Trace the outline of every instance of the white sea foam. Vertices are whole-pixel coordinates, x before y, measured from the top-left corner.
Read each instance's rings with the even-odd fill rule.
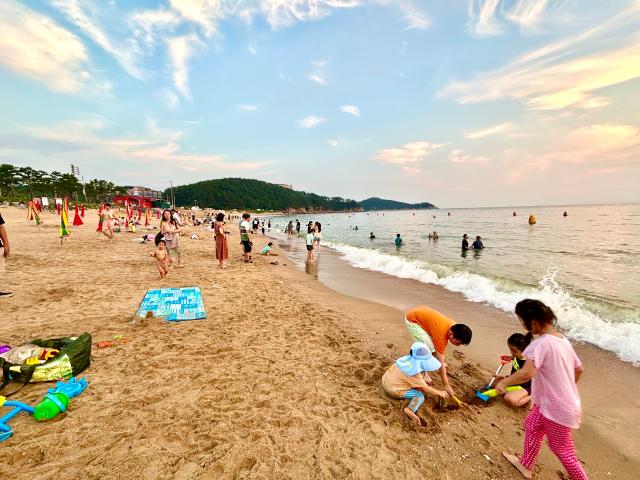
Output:
[[[623,360],[640,364],[640,324],[621,321],[611,321],[602,318],[588,309],[584,301],[568,293],[556,281],[556,271],[550,269],[536,287],[522,287],[509,291],[500,288],[497,282],[484,276],[440,266],[435,267],[419,261],[410,260],[400,256],[385,254],[374,250],[355,247],[338,243],[325,242],[325,244],[342,254],[344,260],[356,267],[384,273],[401,278],[413,279],[422,282],[441,286],[451,291],[462,293],[469,300],[475,302],[484,302],[507,312],[513,312],[517,302],[525,298],[532,298],[540,300],[551,307],[557,315],[559,326],[567,336],[575,340],[590,343],[615,353]]]

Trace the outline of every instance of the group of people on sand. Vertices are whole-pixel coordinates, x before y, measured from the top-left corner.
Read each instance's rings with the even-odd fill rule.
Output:
[[[503,456],[526,478],[532,478],[532,471],[543,440],[546,436],[550,450],[557,456],[572,480],[587,480],[586,472],[577,457],[571,430],[579,428],[582,414],[577,384],[583,372],[583,367],[570,342],[555,329],[556,317],[551,308],[539,300],[525,299],[516,304],[515,313],[527,333],[515,333],[508,338],[507,345],[511,353],[512,367],[509,377],[496,376],[491,383],[507,404],[513,407],[531,406],[524,422],[524,447],[522,455],[518,457],[510,452],[503,452]],[[428,395],[439,397],[439,401],[458,400],[448,378],[445,352],[449,343],[458,346],[470,344],[472,336],[470,328],[427,306],[420,306],[408,311],[405,316],[405,324],[414,341],[408,354],[397,359],[382,377],[383,388],[391,397],[409,400],[403,412],[415,425],[423,425],[417,413]],[[439,371],[441,389],[436,389],[429,372]],[[518,389],[506,388],[519,385]]]
[[[314,251],[319,255],[322,238],[322,226],[320,222],[316,221],[309,221],[307,225],[307,232],[305,236],[305,240],[307,252],[306,263],[315,263]],[[289,221],[285,229],[288,239],[292,236],[295,228],[296,236],[304,236],[300,233],[301,229],[301,223],[297,218],[295,221],[295,226],[293,220]]]
[[[182,268],[180,242],[180,236],[184,233],[180,217],[171,210],[164,210],[162,213],[159,233],[154,237],[156,248],[151,255],[155,260],[162,279],[166,277],[168,272],[174,265],[178,268]],[[221,212],[215,215],[210,227],[214,234],[215,254],[220,269],[227,269],[226,263],[229,257],[228,236],[232,233],[227,229],[226,215]],[[239,224],[239,236],[243,251],[243,262],[252,263],[251,255],[254,244],[249,235],[257,233],[259,222],[256,227],[256,220],[252,221],[250,213],[244,213]],[[264,255],[278,256],[272,250],[273,243],[269,242],[260,252]],[[201,239],[195,233],[192,239]]]

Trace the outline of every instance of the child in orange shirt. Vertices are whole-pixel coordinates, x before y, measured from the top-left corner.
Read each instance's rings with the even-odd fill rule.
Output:
[[[409,405],[402,410],[415,425],[422,425],[417,412],[425,399],[424,392],[447,399],[449,395],[447,392],[435,389],[427,385],[428,372],[440,369],[441,365],[440,361],[433,357],[429,348],[425,343],[415,342],[412,346],[409,354],[396,360],[382,377],[383,388],[391,397],[410,399]]]

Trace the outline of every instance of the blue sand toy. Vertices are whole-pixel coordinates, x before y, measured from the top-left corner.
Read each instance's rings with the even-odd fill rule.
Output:
[[[82,393],[87,388],[88,384],[85,378],[78,380],[75,377],[66,382],[57,382],[56,388],[50,388],[44,398],[35,408],[33,415],[36,421],[45,421],[52,420],[60,414],[66,411],[70,401],[70,399]]]
[[[48,389],[48,394],[57,393],[61,393],[65,395],[69,398],[75,397],[82,393],[88,386],[86,378],[77,379],[73,377],[65,382],[61,381],[57,382],[55,388]]]
[[[11,419],[16,416],[21,412],[24,412],[32,415],[36,409],[22,402],[16,401],[7,401],[5,397],[0,396],[0,407],[13,407],[12,410],[0,418],[0,442],[7,439],[12,436],[12,428],[6,423]]]

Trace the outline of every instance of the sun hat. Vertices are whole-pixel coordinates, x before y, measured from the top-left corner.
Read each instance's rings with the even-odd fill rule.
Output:
[[[427,345],[421,342],[416,342],[412,344],[410,354],[399,358],[395,363],[402,373],[408,376],[413,376],[421,372],[428,371],[434,371],[440,369],[441,365],[440,361],[433,357],[430,350]]]

